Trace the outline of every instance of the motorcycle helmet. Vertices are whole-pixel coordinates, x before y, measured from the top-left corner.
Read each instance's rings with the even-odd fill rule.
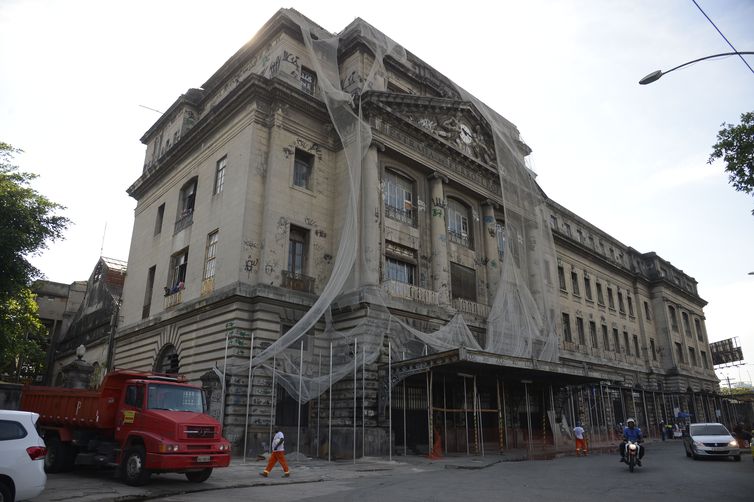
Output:
[[[626,425],[629,426],[632,424],[635,426],[636,424],[635,420],[632,418],[628,418],[626,422]]]

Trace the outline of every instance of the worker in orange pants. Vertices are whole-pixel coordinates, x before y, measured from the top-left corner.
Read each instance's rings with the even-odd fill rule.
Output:
[[[284,439],[284,435],[281,430],[277,429],[272,444],[272,451],[267,465],[264,471],[260,475],[267,477],[276,463],[279,462],[284,471],[283,477],[289,477],[290,473],[285,457]]]

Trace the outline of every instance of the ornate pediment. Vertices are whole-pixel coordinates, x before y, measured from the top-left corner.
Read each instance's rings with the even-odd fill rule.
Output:
[[[494,166],[496,162],[494,143],[486,123],[470,103],[462,101],[414,96],[393,93],[373,92],[362,98],[363,102],[368,101],[421,129],[465,155],[487,166]]]

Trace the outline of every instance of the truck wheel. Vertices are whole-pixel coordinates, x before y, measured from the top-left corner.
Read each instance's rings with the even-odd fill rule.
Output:
[[[66,454],[64,446],[57,437],[52,437],[46,440],[47,454],[44,459],[44,467],[46,472],[51,473],[56,473],[61,471],[66,460]]]
[[[207,468],[200,471],[196,471],[186,472],[185,475],[188,480],[193,483],[200,483],[205,481],[209,478],[212,473],[213,469],[211,468]]]
[[[121,468],[122,478],[125,483],[132,486],[141,486],[147,484],[149,481],[151,473],[145,466],[146,462],[146,454],[143,446],[134,446],[124,452],[121,464]]]
[[[0,502],[9,502],[13,501],[11,488],[4,482],[0,480]]]

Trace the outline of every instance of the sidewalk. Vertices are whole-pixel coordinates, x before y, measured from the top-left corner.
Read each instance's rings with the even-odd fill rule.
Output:
[[[355,463],[351,460],[332,461],[310,458],[292,453],[287,456],[292,476],[283,479],[281,469],[277,465],[268,478],[259,476],[267,461],[248,458],[245,465],[242,458],[234,458],[228,468],[216,469],[207,482],[196,484],[188,482],[183,474],[153,475],[151,483],[143,487],[129,486],[116,479],[114,470],[80,470],[68,473],[49,475],[45,491],[33,501],[38,502],[57,502],[68,500],[83,502],[151,500],[155,498],[223,489],[298,483],[311,483],[350,479],[387,474],[396,470],[418,472],[447,469],[483,469],[501,462],[522,461],[527,460],[527,450],[520,449],[480,456],[449,456],[434,460],[421,456],[393,456],[391,460],[381,457],[371,457],[359,458]],[[531,456],[532,461],[575,455],[571,448],[567,450],[537,452]],[[616,445],[606,445],[593,446],[590,454],[615,453]]]

